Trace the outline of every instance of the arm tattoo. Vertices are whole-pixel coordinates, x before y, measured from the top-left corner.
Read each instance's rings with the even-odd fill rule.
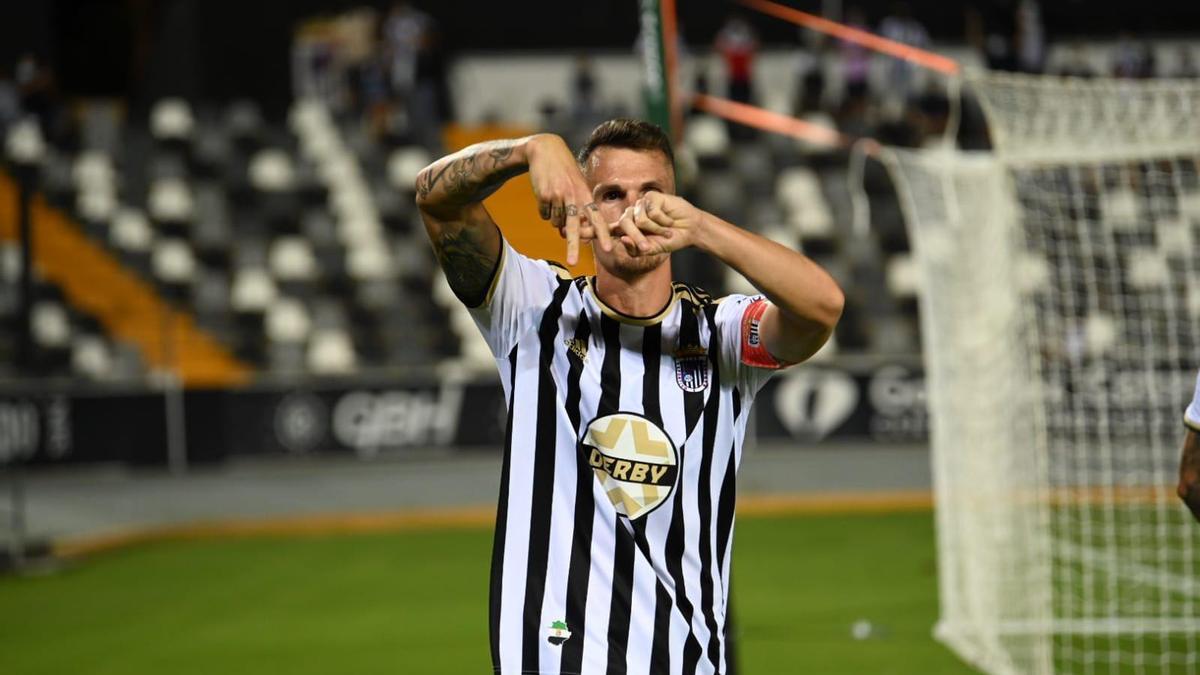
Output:
[[[1180,480],[1178,488],[1178,494],[1198,521],[1200,521],[1200,432],[1189,430],[1184,445],[1180,469]]]
[[[435,252],[451,288],[462,302],[469,307],[477,307],[484,302],[498,261],[491,259],[484,250],[480,241],[479,233],[468,227],[453,230],[447,227],[434,242]]]
[[[429,167],[418,176],[416,183],[416,191],[419,200],[428,200],[441,187],[442,195],[435,195],[436,200],[460,205],[484,199],[497,189],[508,179],[525,171],[526,167],[519,165],[506,166],[513,152],[513,143],[509,141],[494,141],[473,146]]]

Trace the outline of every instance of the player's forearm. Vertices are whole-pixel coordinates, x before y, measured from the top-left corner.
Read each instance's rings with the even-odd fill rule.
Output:
[[[490,141],[476,144],[438,160],[423,169],[416,178],[416,202],[420,209],[440,220],[455,220],[464,208],[481,201],[494,192],[509,179],[528,170],[527,148],[531,137],[517,139]]]
[[[707,221],[696,245],[743,275],[778,308],[786,330],[812,335],[828,334],[840,318],[844,301],[843,293],[832,277],[812,260],[796,251],[707,214]]]
[[[1189,429],[1185,439],[1180,469],[1179,483],[1177,490],[1179,495],[1196,519],[1200,522],[1200,433]]]

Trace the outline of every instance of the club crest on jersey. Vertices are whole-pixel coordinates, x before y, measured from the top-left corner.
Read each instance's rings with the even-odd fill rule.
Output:
[[[632,520],[642,517],[666,501],[673,490],[678,472],[676,448],[670,437],[658,425],[635,413],[619,412],[594,419],[588,426],[581,444],[583,454],[617,512]]]
[[[694,393],[703,391],[709,386],[709,362],[706,350],[699,345],[683,346],[677,350],[674,357],[675,365],[675,375],[678,386],[685,391]]]

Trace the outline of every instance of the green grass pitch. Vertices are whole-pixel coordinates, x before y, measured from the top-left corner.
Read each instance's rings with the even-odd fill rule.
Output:
[[[49,576],[0,578],[0,671],[8,675],[208,675],[424,673],[461,675],[490,673],[486,611],[491,532],[485,528],[386,534],[258,538],[145,545],[102,555]],[[972,672],[929,636],[936,614],[936,580],[931,513],[739,518],[736,538],[733,581],[741,675],[819,674],[824,675],[931,675]],[[873,625],[870,637],[855,640],[851,627],[860,619]]]

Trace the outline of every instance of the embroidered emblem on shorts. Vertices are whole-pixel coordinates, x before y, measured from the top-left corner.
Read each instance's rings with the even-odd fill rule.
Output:
[[[704,391],[709,385],[709,362],[707,353],[704,348],[698,345],[680,347],[674,356],[676,381],[679,387],[685,391],[694,393]]]

